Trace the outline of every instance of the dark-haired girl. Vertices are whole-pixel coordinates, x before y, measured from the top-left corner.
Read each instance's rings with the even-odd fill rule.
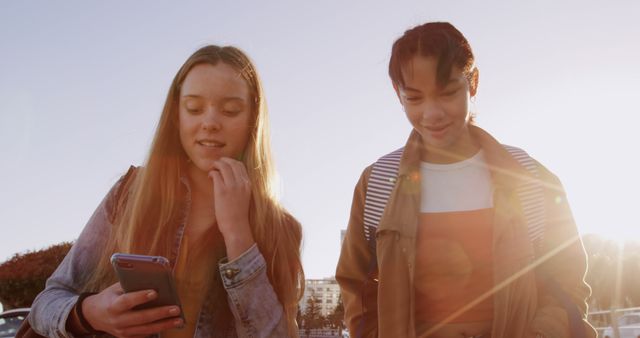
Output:
[[[469,101],[476,95],[479,83],[479,73],[470,45],[464,36],[450,23],[432,22],[409,29],[394,43],[389,64],[389,75],[401,105],[413,129],[404,148],[385,156],[364,171],[355,189],[350,219],[336,274],[344,301],[347,327],[355,337],[473,337],[477,338],[570,337],[577,328],[590,338],[597,334],[585,320],[590,287],[584,282],[586,257],[560,181],[550,172],[520,149],[503,145],[473,122]],[[392,183],[388,195],[383,192],[388,181]],[[394,168],[394,155],[399,165]]]

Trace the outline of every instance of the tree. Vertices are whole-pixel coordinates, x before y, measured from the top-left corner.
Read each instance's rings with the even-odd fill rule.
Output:
[[[338,328],[340,337],[342,335],[342,331],[345,327],[344,322],[344,307],[341,296],[338,298],[338,303],[334,309],[331,314],[328,315],[328,321],[329,325],[333,328]]]
[[[325,320],[321,313],[321,309],[317,302],[319,302],[315,295],[311,295],[307,300],[307,304],[304,312],[302,316],[303,326],[308,335],[311,329],[318,329],[323,327],[324,320]]]
[[[592,294],[589,300],[590,311],[607,310],[614,308],[640,307],[640,290],[637,286],[640,275],[640,243],[629,241],[622,243],[605,239],[597,235],[590,234],[583,236],[583,241],[588,258],[588,269],[586,280],[592,289]],[[606,314],[596,316],[589,319],[603,326],[609,325],[610,320]]]
[[[30,307],[37,294],[44,290],[46,280],[54,271],[69,251],[72,245],[70,242],[63,242],[38,251],[33,251],[20,254],[16,254],[11,258],[0,265],[0,300],[5,310],[20,307]]]

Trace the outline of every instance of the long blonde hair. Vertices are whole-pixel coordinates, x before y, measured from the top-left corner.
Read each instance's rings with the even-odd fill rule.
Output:
[[[267,275],[284,309],[291,336],[297,335],[296,322],[297,304],[302,294],[304,286],[304,276],[300,256],[302,230],[300,224],[277,202],[274,184],[275,173],[271,156],[268,114],[260,80],[253,64],[241,50],[230,46],[221,47],[210,45],[198,50],[187,59],[172,81],[145,166],[138,171],[128,188],[116,202],[112,233],[98,263],[96,272],[87,283],[86,290],[99,291],[116,281],[109,259],[110,253],[117,252],[156,255],[170,257],[177,227],[183,216],[180,177],[185,174],[185,164],[188,158],[181,144],[178,127],[178,104],[181,85],[191,69],[198,64],[208,64],[215,65],[221,62],[233,67],[245,80],[254,99],[250,136],[242,160],[246,166],[252,189],[252,197],[249,219],[253,235],[260,251],[267,261]]]

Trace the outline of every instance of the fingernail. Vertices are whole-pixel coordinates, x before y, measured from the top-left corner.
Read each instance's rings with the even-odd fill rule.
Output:
[[[169,313],[172,315],[177,315],[180,311],[178,307],[172,307],[171,309],[170,307]]]
[[[155,291],[151,291],[146,294],[147,298],[152,299],[156,297],[156,295]]]
[[[175,326],[182,326],[183,324],[182,319],[176,319],[178,320],[174,320],[174,322],[173,322]]]

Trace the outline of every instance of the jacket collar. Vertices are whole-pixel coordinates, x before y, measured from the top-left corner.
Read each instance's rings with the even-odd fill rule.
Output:
[[[479,127],[471,125],[469,126],[471,135],[480,145],[484,152],[486,161],[492,176],[494,186],[498,189],[504,188],[509,189],[513,189],[534,177],[516,160],[510,154],[493,136]],[[421,158],[422,140],[417,131],[413,129],[406,143],[399,169],[399,177],[407,176],[415,180],[419,179],[419,170]]]

